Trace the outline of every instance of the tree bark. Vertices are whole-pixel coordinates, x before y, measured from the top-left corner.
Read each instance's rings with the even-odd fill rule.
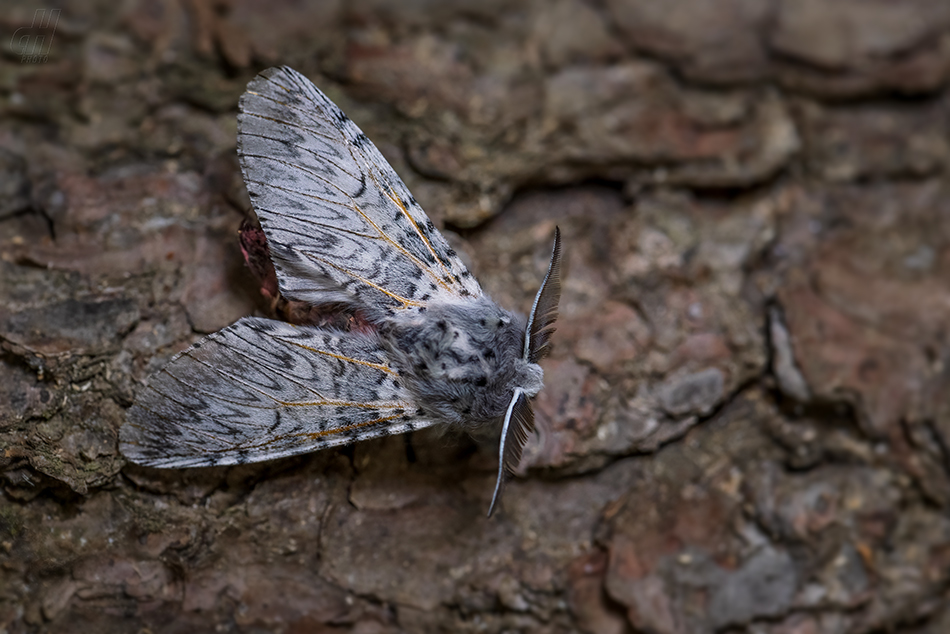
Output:
[[[668,3],[645,0],[404,3],[389,1],[320,4],[139,0],[117,6],[79,1],[57,11],[17,0],[0,18],[13,37],[0,60],[0,524],[0,631],[9,632],[622,632],[770,634],[897,631],[931,634],[950,630],[950,199],[947,86],[950,75],[950,11],[945,3],[761,0]],[[477,439],[433,429],[256,465],[161,471],[128,464],[118,450],[118,431],[140,385],[178,351],[245,315],[265,314],[270,304],[242,259],[237,232],[250,207],[235,156],[237,101],[254,73],[279,63],[310,76],[376,143],[497,304],[526,313],[546,269],[554,226],[562,229],[565,257],[561,315],[535,409],[538,427],[494,517],[485,519],[497,465],[497,438]]]

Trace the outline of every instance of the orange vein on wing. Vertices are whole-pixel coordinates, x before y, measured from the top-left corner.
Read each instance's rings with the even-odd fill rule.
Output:
[[[395,414],[390,416],[382,417],[363,422],[336,428],[321,431],[279,435],[264,442],[253,445],[244,445],[240,447],[243,449],[256,449],[268,446],[276,442],[289,438],[293,438],[297,437],[307,439],[312,439],[344,433],[350,430],[385,422],[391,420],[401,418],[403,414]],[[226,449],[212,449],[208,451],[219,453],[232,450],[228,448]]]
[[[354,209],[372,226],[377,230],[382,238],[413,261],[419,268],[429,274],[437,284],[447,291],[452,292],[449,286],[426,265],[420,260],[410,253],[402,246],[392,239],[365,214],[354,202]],[[404,215],[412,222],[405,208],[400,203],[398,206]],[[431,252],[432,248],[423,236],[423,240]],[[436,261],[441,263],[439,259],[435,257]],[[386,196],[392,198],[387,192]],[[414,221],[412,226],[416,227]]]
[[[379,235],[379,237],[365,236],[371,239],[382,239],[413,262],[418,268],[426,273],[440,286],[447,291],[452,292],[451,288],[423,262],[386,234],[359,206],[350,195],[331,180],[323,177],[299,165],[282,161],[269,157],[261,157],[257,155],[244,155],[249,157],[264,158],[298,169],[336,189],[350,200],[352,204],[348,206],[310,193],[282,186],[271,182],[267,183],[251,179],[246,179],[248,183],[253,183],[296,194],[315,200],[327,205],[335,205],[351,209],[361,216]],[[417,226],[403,205],[386,192],[387,197],[394,202],[406,217],[441,267],[449,273],[436,255],[434,250],[428,240],[422,235]],[[303,217],[271,211],[276,216],[282,215],[299,221],[318,226],[323,226],[344,232],[355,233],[341,228],[330,225],[324,225]],[[373,177],[374,183],[379,187],[378,183]]]
[[[278,337],[275,338],[286,343],[320,354],[341,360],[373,368],[392,375],[398,374],[387,366],[382,364],[378,364],[349,357],[321,350],[296,342]]]
[[[401,201],[389,191],[385,190],[376,179],[372,172],[367,170],[379,190],[385,194],[400,210],[412,225],[416,233],[451,280],[451,273],[446,267],[429,241],[422,232]],[[451,288],[426,265],[387,235],[356,205],[354,200],[353,209],[358,213],[379,232],[380,236],[409,258],[419,267],[429,273],[434,280],[446,290],[451,292]],[[290,127],[306,130],[328,140],[334,140],[332,137],[300,124],[262,115],[258,113],[245,112],[245,114]],[[337,186],[333,182],[318,175],[297,164],[287,163],[272,157],[260,157],[275,161],[302,170],[332,186],[336,187],[340,192],[352,200],[351,196]],[[302,110],[293,107],[289,104],[259,93],[248,91],[248,93],[273,102],[292,110],[305,114]],[[325,161],[332,164],[338,169],[354,178],[356,178],[325,157],[320,157]],[[296,190],[288,190],[308,197],[319,198]],[[289,89],[275,82],[275,85],[290,93]],[[307,148],[295,145],[299,149],[313,153]],[[267,183],[267,185],[280,189],[284,189],[272,183]],[[252,135],[264,138],[270,138],[263,135]]]
[[[401,200],[393,192],[391,188],[387,191],[380,188],[385,194],[400,210],[405,217],[412,225],[416,233],[424,243],[432,255],[435,260],[450,279],[452,275],[441,260],[429,240],[421,231]],[[434,274],[433,275],[442,286],[448,289],[448,286]],[[376,186],[380,187],[378,181]],[[374,182],[376,181],[374,176]]]
[[[408,308],[411,306],[418,307],[425,306],[424,302],[407,299],[383,288],[358,275],[347,269],[311,253],[305,253],[305,257],[315,260],[336,269],[349,276],[373,288],[399,302],[403,304],[402,308]]]
[[[301,402],[291,402],[272,399],[276,403],[283,406],[292,407],[316,407],[321,406],[348,407],[368,409],[383,409],[406,405],[402,401],[371,401],[367,402],[359,401],[342,401],[332,400]]]
[[[403,416],[403,414],[394,414],[394,415],[383,417],[330,430],[315,432],[308,432],[295,435],[310,438],[316,438],[333,434],[346,432],[347,431],[358,428],[399,418]]]

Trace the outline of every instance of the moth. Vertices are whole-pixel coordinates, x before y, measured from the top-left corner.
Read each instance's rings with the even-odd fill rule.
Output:
[[[468,431],[501,426],[498,473],[489,513],[495,508],[506,475],[516,467],[535,422],[529,399],[541,391],[543,373],[537,361],[547,353],[560,299],[561,238],[557,228],[550,263],[527,320],[496,305],[485,293],[371,141],[308,79],[288,67],[268,69],[251,81],[239,103],[238,152],[243,176],[264,235],[281,297],[300,304],[326,308],[350,317],[348,322],[295,324],[248,316],[192,345],[152,376],[129,410],[120,434],[121,452],[133,462],[150,467],[174,468],[240,464],[278,458],[441,424]]]

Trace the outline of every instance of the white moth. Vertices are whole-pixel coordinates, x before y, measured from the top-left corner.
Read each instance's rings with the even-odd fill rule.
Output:
[[[238,149],[244,179],[269,247],[281,295],[289,300],[357,316],[360,328],[296,325],[263,318],[246,317],[186,349],[152,377],[131,408],[121,432],[121,450],[133,463],[168,468],[239,464],[262,461],[444,423],[465,430],[501,425],[498,477],[489,513],[494,509],[506,474],[517,466],[534,421],[529,399],[541,390],[543,373],[537,362],[547,351],[560,296],[560,235],[557,229],[551,262],[527,321],[497,306],[487,296],[373,144],[321,91],[297,71],[284,67],[267,70],[251,81],[240,102]]]

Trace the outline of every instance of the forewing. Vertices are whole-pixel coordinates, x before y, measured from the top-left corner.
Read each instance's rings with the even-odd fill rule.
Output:
[[[556,228],[554,245],[548,270],[535,299],[529,318],[526,330],[525,349],[525,359],[532,363],[536,363],[549,352],[549,340],[555,329],[554,324],[558,315],[558,308],[561,291],[561,241],[559,228]]]
[[[121,450],[132,462],[153,467],[187,467],[238,464],[272,459],[429,426],[429,421],[418,418],[397,373],[389,366],[376,336],[293,325],[261,318],[244,318],[184,351],[152,378],[128,413],[128,421],[121,430]]]
[[[440,296],[475,297],[482,294],[481,288],[374,145],[347,116],[305,77],[287,67],[268,69],[251,81],[240,102],[238,152],[247,188],[270,245],[282,293],[289,298],[318,304],[330,301],[360,301],[363,305],[392,311],[417,307]]]

